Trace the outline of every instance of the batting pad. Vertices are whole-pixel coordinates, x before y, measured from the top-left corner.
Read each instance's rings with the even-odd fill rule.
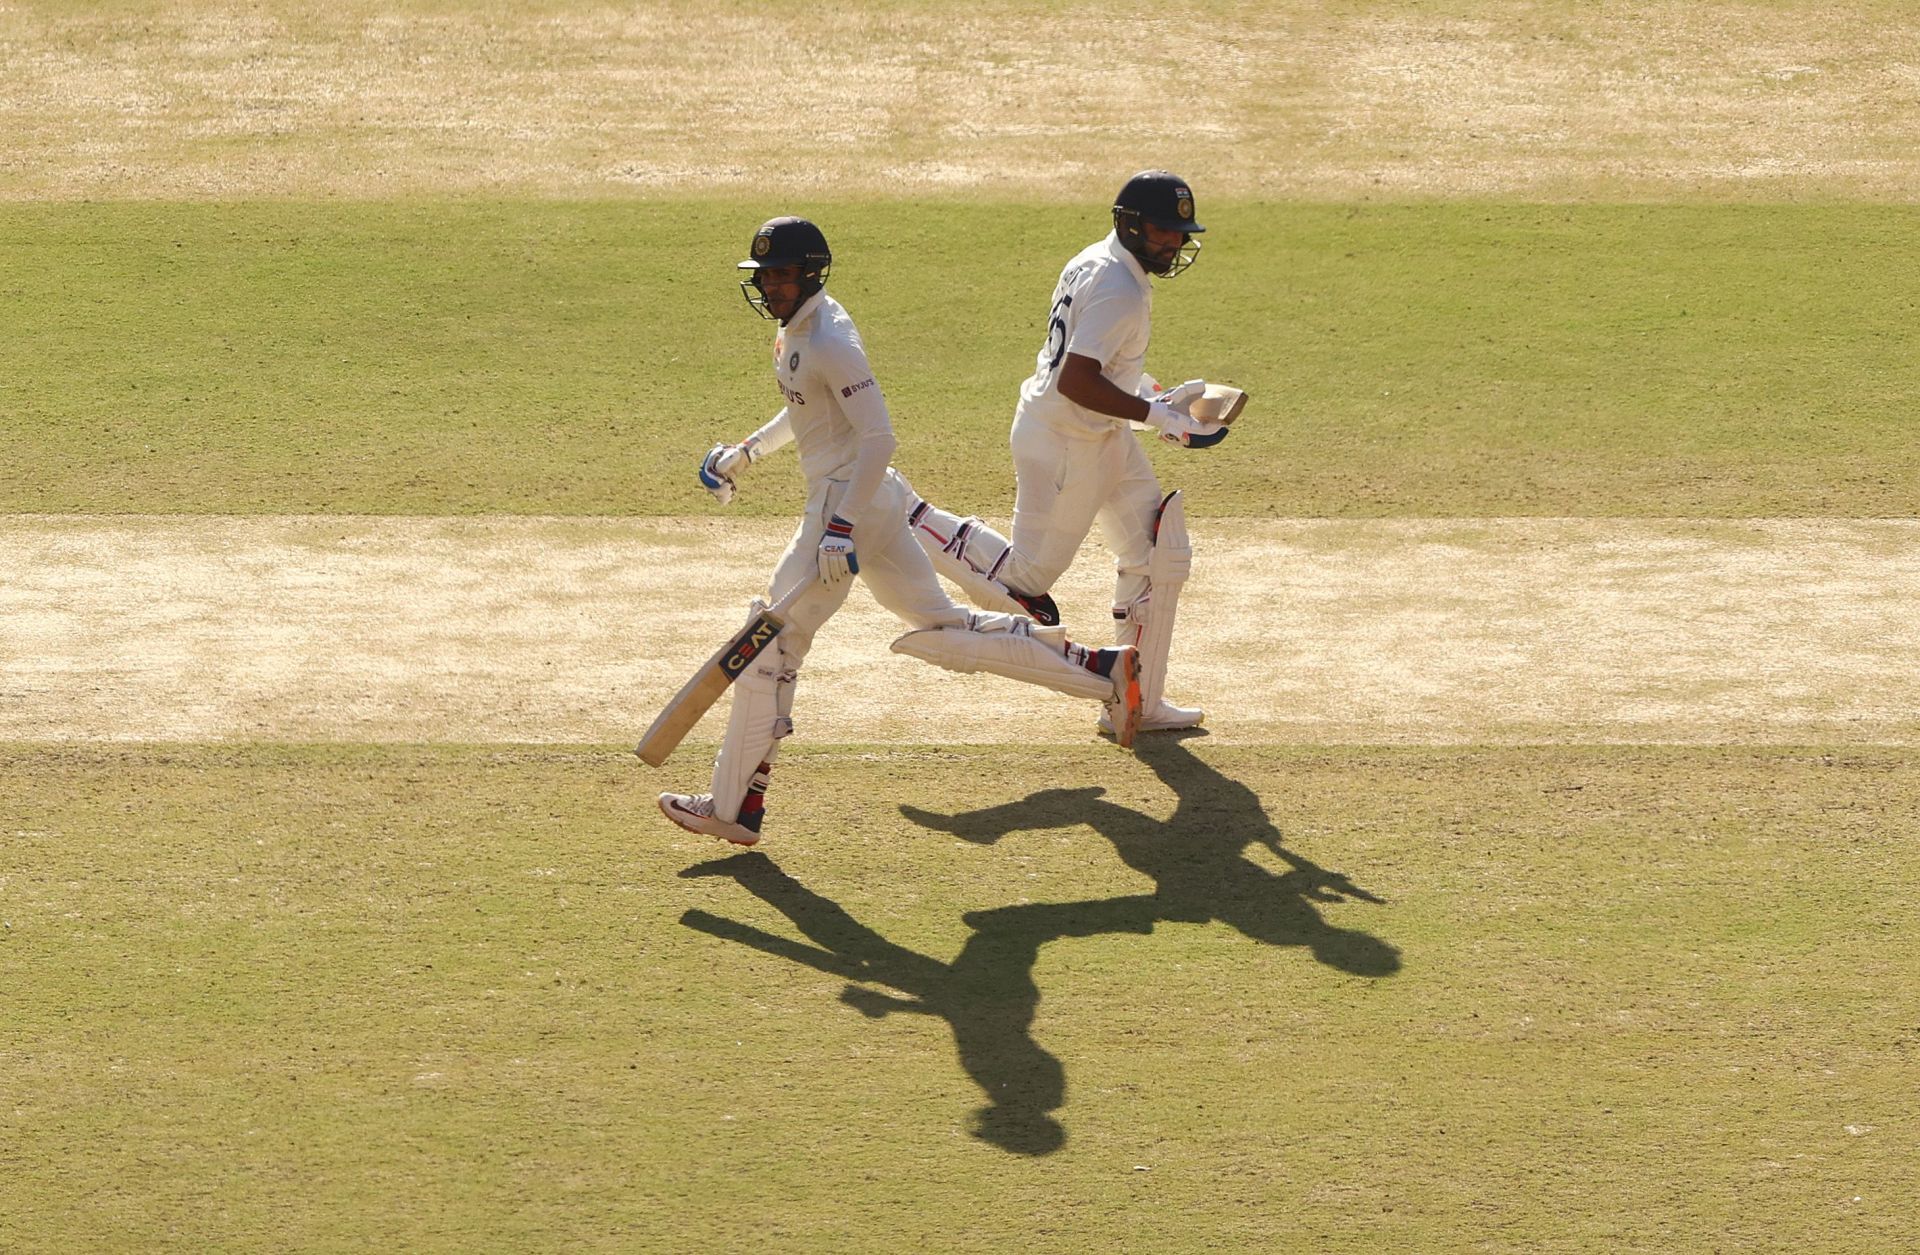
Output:
[[[790,733],[794,677],[787,668],[778,635],[735,681],[726,734],[715,760],[711,789],[716,817],[728,822],[736,821],[756,771],[763,762],[770,764],[777,753],[777,741]]]
[[[891,649],[961,674],[985,671],[1018,681],[1039,685],[1067,695],[1103,702],[1113,699],[1113,682],[1068,661],[1057,649],[1025,632],[935,628],[907,633],[892,642]]]
[[[1143,705],[1149,710],[1155,709],[1163,699],[1172,633],[1181,591],[1191,571],[1192,551],[1185,522],[1182,492],[1175,490],[1162,503],[1147,570],[1148,586],[1146,592],[1127,607],[1121,635],[1129,626],[1135,630],[1131,641],[1139,648]]]

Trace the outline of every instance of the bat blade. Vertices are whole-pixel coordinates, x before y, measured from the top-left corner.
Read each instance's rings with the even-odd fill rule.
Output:
[[[1245,407],[1247,396],[1243,390],[1226,385],[1208,384],[1201,396],[1194,399],[1189,408],[1190,415],[1197,420],[1219,423],[1224,426],[1232,424]]]
[[[744,629],[705,662],[659,713],[638,744],[635,753],[650,766],[659,767],[754,658],[760,654],[784,628],[786,622],[776,608],[759,612]]]

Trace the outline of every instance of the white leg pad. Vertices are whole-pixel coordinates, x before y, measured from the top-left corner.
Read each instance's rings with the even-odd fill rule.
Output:
[[[1163,700],[1170,647],[1179,596],[1191,570],[1192,551],[1184,518],[1184,505],[1178,489],[1163,501],[1147,570],[1147,587],[1141,594],[1115,609],[1117,644],[1133,644],[1139,650],[1143,707],[1151,713]]]
[[[984,671],[1019,681],[1040,685],[1065,694],[1103,702],[1114,699],[1114,682],[1067,660],[1052,638],[1036,636],[1031,621],[1014,615],[972,615],[974,626],[968,629],[938,628],[907,633],[892,643],[892,650],[962,674]]]
[[[787,667],[779,636],[734,683],[727,730],[715,761],[711,789],[716,817],[730,823],[737,820],[750,789],[766,790],[766,775],[777,753],[779,740],[790,734],[795,673]]]
[[[913,536],[929,556],[937,572],[957,586],[972,603],[984,609],[1019,614],[1023,608],[1009,596],[1005,586],[994,577],[1005,561],[1011,543],[976,517],[962,518],[921,500],[908,515]]]

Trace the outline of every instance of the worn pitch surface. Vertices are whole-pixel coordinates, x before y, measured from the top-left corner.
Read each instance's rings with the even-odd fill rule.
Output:
[[[1175,657],[1173,694],[1206,706],[1215,735],[1236,743],[1674,742],[1679,743],[1910,742],[1920,722],[1920,526],[1909,520],[1201,520]],[[9,662],[0,690],[0,740],[629,741],[738,621],[784,543],[786,525],[762,520],[40,517],[0,524],[0,644]],[[1090,735],[1091,707],[988,676],[955,676],[887,652],[899,625],[858,589],[809,657],[796,714],[808,742],[1074,742]],[[1092,540],[1060,591],[1071,631],[1089,640],[1108,632],[1109,568]],[[718,713],[695,736],[719,736]]]

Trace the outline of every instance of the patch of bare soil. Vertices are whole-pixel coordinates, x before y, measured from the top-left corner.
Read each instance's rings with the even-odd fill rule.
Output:
[[[1246,743],[1915,743],[1920,704],[1920,523],[1909,521],[1374,520],[1197,522],[1195,573],[1183,596],[1171,695],[1206,706],[1213,736]],[[629,742],[742,615],[785,543],[786,527],[761,521],[353,518],[118,518],[17,516],[0,519],[0,740]],[[1093,736],[1094,706],[988,676],[957,676],[887,652],[898,625],[859,590],[818,638],[797,690],[798,734],[811,741],[1073,743]],[[1058,591],[1070,628],[1105,638],[1110,564],[1091,544]],[[718,738],[717,714],[694,733],[695,741]]]
[[[1124,174],[1151,164],[1182,170],[1208,195],[1296,197],[1769,198],[1812,196],[1910,201],[1920,180],[1920,22],[1887,0],[1808,4],[1690,0],[1600,4],[1563,0],[1508,5],[1310,0],[1188,6],[1041,3],[725,6],[671,0],[637,5],[335,2],[55,4],[0,1],[0,199],[683,194],[778,185],[792,196],[976,192],[1029,199],[1107,195]]]

